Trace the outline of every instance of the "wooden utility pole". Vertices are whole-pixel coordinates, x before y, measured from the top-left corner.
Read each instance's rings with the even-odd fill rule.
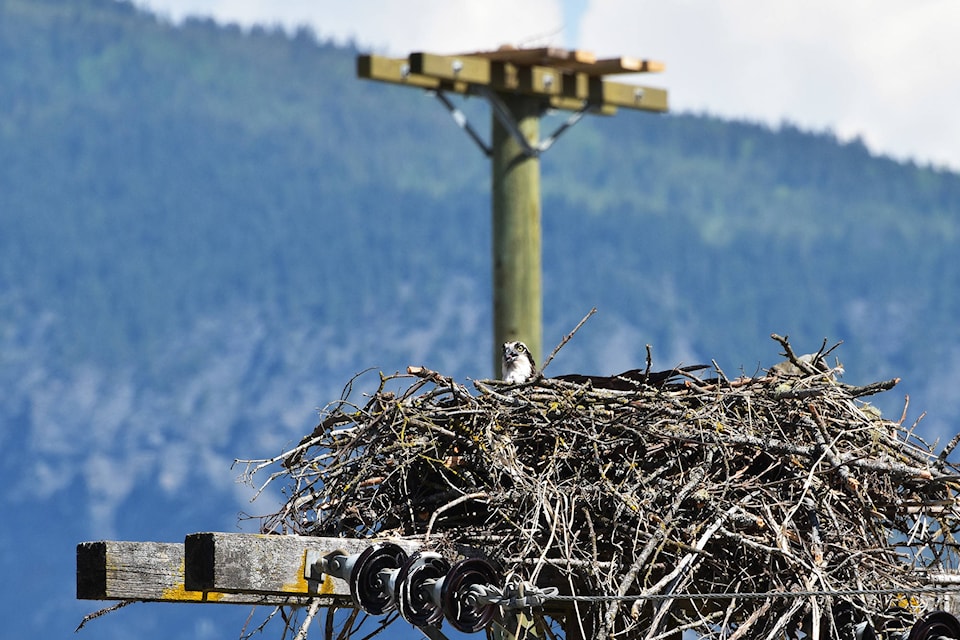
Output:
[[[536,361],[540,362],[542,338],[541,241],[541,209],[539,156],[526,154],[524,148],[494,116],[492,126],[492,238],[494,345],[498,346],[507,340],[522,339],[531,350]],[[504,102],[519,131],[532,147],[539,143],[540,104],[523,96],[508,96]],[[495,347],[493,365],[494,377],[499,377],[500,351]]]
[[[541,211],[539,155],[586,112],[611,115],[620,107],[661,112],[667,109],[667,92],[661,89],[606,81],[606,75],[662,71],[663,63],[624,57],[599,59],[589,52],[554,48],[520,49],[504,46],[497,50],[451,55],[414,53],[404,60],[371,55],[358,56],[359,77],[431,90],[487,156],[491,157],[492,183],[493,376],[500,377],[500,345],[506,340],[522,340],[527,344],[537,362],[542,362]],[[447,96],[448,93],[480,95],[491,104],[492,122],[489,146]],[[545,139],[540,138],[540,117],[549,109],[572,111],[571,117]]]

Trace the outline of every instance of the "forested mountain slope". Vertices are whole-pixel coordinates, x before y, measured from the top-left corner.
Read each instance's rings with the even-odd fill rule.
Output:
[[[435,101],[415,91],[360,81],[354,76],[356,50],[319,42],[307,29],[291,36],[268,28],[249,31],[197,19],[176,27],[115,0],[0,0],[0,385],[2,502],[18,526],[3,531],[7,575],[29,575],[26,585],[9,585],[6,601],[27,612],[10,623],[18,637],[71,629],[95,605],[72,600],[72,551],[77,541],[105,537],[176,540],[191,531],[233,528],[238,511],[270,511],[246,502],[252,491],[234,483],[233,458],[272,454],[311,427],[315,408],[336,398],[351,375],[368,367],[390,371],[420,363],[458,377],[490,375],[489,170],[487,162]],[[604,373],[640,364],[648,342],[659,366],[715,360],[730,375],[773,364],[779,357],[769,333],[789,334],[798,349],[815,350],[824,338],[846,341],[838,352],[853,384],[900,376],[903,384],[877,403],[898,415],[906,392],[911,394],[910,421],[926,410],[928,436],[953,435],[960,407],[952,382],[960,372],[960,268],[954,258],[960,215],[960,175],[873,156],[859,142],[841,143],[833,135],[683,114],[661,116],[623,111],[612,118],[590,117],[575,126],[542,158],[546,348],[550,349],[594,305],[600,311],[562,351],[550,370]],[[87,637],[161,637],[168,615],[192,622],[247,614],[159,608],[97,620]],[[482,131],[489,116],[479,99],[464,106]],[[217,623],[196,622],[195,637],[224,637]],[[47,571],[24,570],[37,557],[44,557]]]

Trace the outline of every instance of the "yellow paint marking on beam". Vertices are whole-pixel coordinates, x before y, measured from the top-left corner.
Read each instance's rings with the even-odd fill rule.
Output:
[[[323,581],[320,587],[320,595],[330,595],[336,593],[336,586],[334,582],[334,578],[330,575],[326,574],[325,573]]]
[[[174,587],[163,590],[162,601],[183,602],[218,602],[224,598],[224,594],[218,592],[186,591],[183,587],[183,582]]]
[[[305,577],[306,567],[306,554],[302,554],[298,571],[297,571],[293,582],[283,584],[280,590],[284,593],[289,593],[302,594],[306,595],[310,593],[308,583]]]
[[[220,601],[225,595],[219,592],[187,591],[184,586],[185,565],[182,559],[178,568],[178,580],[175,586],[164,589],[162,593],[162,601],[187,602],[213,602]]]

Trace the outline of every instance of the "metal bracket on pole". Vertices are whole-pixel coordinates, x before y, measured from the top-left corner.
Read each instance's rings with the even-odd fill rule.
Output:
[[[319,582],[323,580],[325,572],[327,568],[327,557],[330,552],[324,553],[315,549],[309,549],[305,552],[304,575],[305,580]]]
[[[539,145],[540,152],[547,151],[563,133],[579,121],[588,110],[589,105],[585,104],[581,109],[573,113],[549,136],[542,141]]]
[[[575,112],[550,135],[541,141],[535,146],[531,145],[519,128],[510,111],[495,92],[484,86],[479,86],[478,91],[490,104],[495,116],[504,127],[523,149],[525,154],[529,157],[537,157],[550,148],[561,135],[580,120],[590,106],[585,102],[581,109]]]
[[[579,121],[588,110],[590,106],[585,102],[581,109],[572,113],[554,132],[534,146],[523,135],[509,110],[495,92],[481,86],[477,88],[478,93],[488,101],[495,116],[504,127],[523,149],[526,156],[531,157],[537,157],[551,147],[562,134]],[[487,157],[491,157],[492,147],[486,143],[469,122],[466,116],[446,95],[442,90],[427,91],[433,95],[447,108],[456,124],[465,131]]]
[[[540,154],[540,149],[531,145],[525,136],[520,130],[509,109],[495,93],[486,87],[481,86],[477,88],[479,92],[489,103],[494,115],[501,124],[522,148],[526,156],[531,157],[538,157]]]
[[[436,96],[439,101],[448,109],[455,123],[465,131],[483,152],[485,156],[490,157],[493,148],[486,144],[479,134],[470,124],[465,114],[458,108],[451,101],[442,90],[427,91]]]

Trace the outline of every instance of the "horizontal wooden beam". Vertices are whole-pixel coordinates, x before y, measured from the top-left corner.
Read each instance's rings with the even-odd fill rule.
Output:
[[[580,50],[569,50],[553,47],[531,48],[518,48],[506,46],[492,51],[482,51],[465,54],[471,56],[481,57],[493,60],[518,64],[561,65],[579,64],[586,65],[596,62],[596,56],[591,52]]]
[[[663,89],[606,81],[602,77],[541,66],[518,67],[512,64],[465,56],[442,56],[416,52],[407,60],[371,55],[359,55],[357,65],[358,77],[429,90],[445,90],[463,94],[472,93],[474,87],[484,86],[498,92],[519,93],[540,97],[552,108],[566,110],[579,110],[586,106],[593,111],[609,116],[619,107],[655,111],[667,111],[667,91]]]
[[[585,72],[592,76],[614,74],[661,72],[665,70],[665,64],[657,61],[627,57],[617,57],[597,60],[587,65],[572,65],[568,68]]]
[[[495,73],[499,75],[495,89],[516,89],[515,66],[509,63],[493,62],[487,59],[471,56],[447,56],[420,52],[410,53],[409,60],[410,68],[413,73],[448,81],[461,81],[469,84],[486,85],[491,85]],[[500,71],[495,71],[493,66]]]
[[[408,59],[389,58],[375,55],[360,55],[357,59],[357,75],[361,78],[421,88],[427,90],[446,90],[458,93],[468,93],[468,85],[463,82],[445,82],[437,78],[412,73]]]
[[[286,535],[268,535],[206,532],[187,535],[185,542],[185,585],[188,590],[224,593],[251,593],[281,596],[325,596],[350,597],[349,585],[345,581],[325,575],[318,581],[306,579],[306,552],[311,551],[326,555],[338,550],[351,554],[358,553],[380,540],[333,538]],[[391,539],[409,553],[419,548],[416,542],[401,539]]]
[[[604,81],[597,77],[592,77],[589,86],[589,102],[613,106],[661,112],[668,111],[668,99],[666,90],[629,84]]]
[[[264,594],[232,593],[190,591],[185,588],[185,556],[184,543],[109,541],[81,542],[77,547],[76,589],[78,599],[94,600],[144,601],[179,603],[208,603],[258,605],[280,605],[301,606],[309,602],[308,598],[275,596]]]
[[[237,604],[302,606],[320,597],[322,604],[351,605],[351,595],[347,581],[315,571],[319,558],[336,553],[357,554],[379,542],[392,541],[409,554],[419,549],[419,541],[403,539],[354,539],[280,535],[204,532],[187,535],[183,543],[106,541],[86,542],[77,545],[77,595],[78,599],[174,602],[207,602]],[[458,551],[464,555],[475,555],[472,550],[465,548]]]
[[[499,62],[508,62],[519,66],[528,65],[535,65],[556,70],[581,72],[591,76],[614,74],[660,72],[665,71],[665,64],[658,61],[625,56],[599,59],[591,52],[580,50],[569,50],[553,47],[527,48],[502,47],[493,51],[483,51],[461,54],[459,56],[478,57]]]

